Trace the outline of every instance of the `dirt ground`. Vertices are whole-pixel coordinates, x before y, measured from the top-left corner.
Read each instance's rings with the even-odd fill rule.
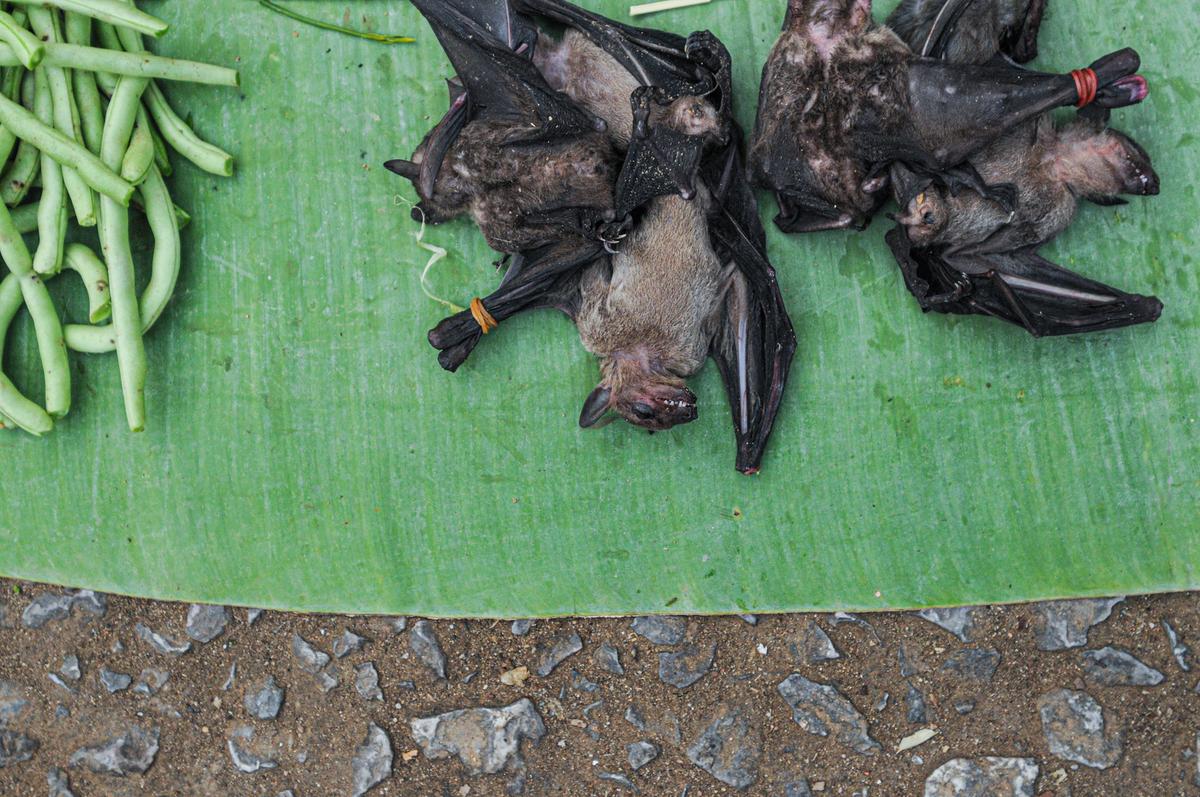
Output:
[[[290,788],[296,797],[352,794],[351,762],[372,721],[387,732],[395,755],[392,771],[369,795],[502,795],[523,787],[526,795],[639,794],[648,795],[801,795],[805,779],[813,795],[920,796],[931,773],[950,759],[998,756],[1033,757],[1040,768],[1033,795],[1054,797],[1198,795],[1196,750],[1200,719],[1200,656],[1185,673],[1176,661],[1161,621],[1168,620],[1185,642],[1200,643],[1200,596],[1130,597],[1091,630],[1087,647],[1045,653],[1036,649],[1034,606],[978,608],[974,638],[969,644],[914,614],[862,615],[869,626],[834,622],[831,615],[759,616],[756,626],[736,617],[687,619],[687,640],[702,650],[716,643],[712,669],[683,690],[660,681],[658,654],[674,650],[634,634],[629,619],[537,621],[525,637],[514,635],[508,621],[436,621],[430,624],[445,653],[447,679],[439,679],[410,649],[410,629],[397,633],[395,618],[265,613],[250,626],[244,609],[234,609],[224,633],[176,658],[157,652],[134,632],[138,622],[175,640],[183,640],[188,606],[108,596],[107,612],[100,618],[79,610],[34,630],[21,617],[32,598],[56,588],[0,580],[0,674],[30,705],[8,726],[40,744],[29,760],[0,768],[0,795],[45,795],[49,769],[62,767],[74,795],[238,795],[271,797]],[[461,708],[508,706],[529,697],[545,724],[544,739],[523,742],[524,784],[517,766],[499,774],[471,776],[457,757],[430,760],[414,741],[409,721]],[[1052,756],[1039,714],[1038,697],[1060,688],[1085,691],[1102,705],[1107,734],[1119,736],[1123,749],[1117,764],[1103,771]],[[834,687],[858,709],[883,749],[870,756],[800,728],[776,687],[793,672]],[[750,725],[748,748],[760,747],[752,785],[738,792],[689,761],[687,749],[716,714],[738,707]],[[67,766],[74,750],[119,734],[132,723],[160,728],[160,749],[148,772],[118,777]],[[1157,687],[1102,686],[1084,677],[1081,651],[1116,645],[1166,677]],[[339,684],[326,694],[292,651],[295,633],[326,653],[346,628],[370,640],[360,649],[330,663]],[[966,647],[998,650],[1000,664],[991,680],[964,678],[941,668],[949,657]],[[134,677],[149,667],[168,671],[170,680],[152,697],[128,689],[110,694],[98,680],[101,667]],[[242,697],[270,674],[286,693],[275,720],[251,719]],[[244,775],[232,763],[227,741],[244,725],[255,728],[251,747],[276,767]],[[547,642],[574,631],[584,646],[545,677],[533,674]],[[841,657],[815,665],[803,659],[802,639],[812,621],[827,632]],[[365,700],[354,687],[356,665],[374,662],[384,700]],[[625,745],[645,740],[662,748],[659,757],[634,772]],[[594,657],[605,641],[618,649],[625,675],[608,672]],[[78,656],[81,678],[51,682],[67,655]],[[902,739],[925,727],[938,734],[911,750],[896,752]],[[925,721],[910,722],[910,684],[926,701]],[[500,676],[524,665],[530,677],[506,686]],[[646,730],[636,729],[624,716],[632,704],[645,719]],[[600,772],[628,777],[628,784],[601,779]],[[902,677],[900,649],[911,674]],[[235,662],[237,678],[223,690]]]

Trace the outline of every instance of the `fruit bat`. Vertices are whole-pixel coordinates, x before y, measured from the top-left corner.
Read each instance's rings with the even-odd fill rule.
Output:
[[[1146,82],[1135,73],[1141,63],[1135,51],[1127,49],[1103,57],[1087,68],[1067,75],[1028,71],[1003,58],[980,64],[947,62],[914,54],[896,34],[872,21],[870,0],[788,0],[784,29],[764,66],[757,118],[749,154],[753,182],[775,193],[780,209],[776,224],[787,233],[864,227],[886,197],[889,167],[896,162],[957,192],[964,187],[1011,205],[1011,186],[986,186],[966,161],[989,142],[1055,108],[1086,102],[1105,109],[1139,103],[1146,95]]]
[[[686,37],[623,25],[557,0],[414,0],[437,34],[459,76],[451,84],[451,108],[409,159],[391,165],[416,184],[423,209],[435,221],[470,213],[494,247],[511,255],[498,289],[438,324],[428,335],[444,368],[454,371],[496,324],[524,310],[554,306],[575,320],[584,346],[600,359],[601,381],[585,401],[579,424],[593,427],[611,412],[653,432],[695,419],[697,400],[685,384],[710,356],[716,361],[730,400],[738,446],[737,468],[747,474],[757,471],[777,412],[796,342],[765,248],[765,236],[743,166],[740,132],[731,118],[730,58],[722,44],[707,32]],[[568,185],[546,174],[552,163],[587,173]],[[543,20],[562,27],[558,39],[540,26]],[[483,156],[471,161],[466,154],[477,149]]]
[[[1160,183],[1146,152],[1129,137],[1108,127],[1108,112],[1087,108],[1065,125],[1057,128],[1049,113],[1015,128],[974,155],[970,162],[986,183],[1013,185],[1016,197],[1011,208],[971,192],[953,193],[897,164],[892,171],[893,189],[902,212],[887,239],[911,291],[925,311],[992,315],[1022,326],[1035,336],[1081,333],[1155,321],[1163,308],[1156,298],[1129,294],[1065,270],[1039,256],[1038,249],[1062,232],[1074,219],[1079,198],[1103,205],[1124,203],[1119,194],[1156,195]],[[905,0],[892,17],[901,19],[912,43],[943,52],[946,59],[1022,55],[1034,50],[1044,2],[1035,3],[1029,19],[1021,20],[1015,13],[1028,4],[1022,0],[973,0],[972,16],[965,13],[945,25],[933,22],[948,15],[927,0]],[[980,29],[967,28],[976,18],[986,21]],[[1008,18],[1008,28],[987,21]],[[959,4],[959,0],[946,0],[945,9]]]

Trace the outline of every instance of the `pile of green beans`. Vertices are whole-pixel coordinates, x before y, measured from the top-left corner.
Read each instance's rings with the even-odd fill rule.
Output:
[[[98,354],[116,351],[127,422],[133,432],[145,429],[146,358],[143,335],[159,319],[174,290],[180,266],[180,228],[190,217],[173,203],[164,179],[172,173],[168,147],[207,173],[232,176],[233,157],[201,139],[171,107],[157,81],[168,80],[238,87],[238,72],[223,67],[156,56],[145,50],[143,35],[163,36],[167,23],[139,10],[133,0],[11,0],[0,3],[0,253],[8,273],[0,283],[0,427],[19,428],[35,435],[45,434],[71,409],[69,351]],[[32,318],[45,384],[43,404],[28,399],[3,372],[4,345],[10,326],[23,306]],[[90,302],[87,323],[64,323],[45,283],[67,269],[82,279]],[[141,296],[137,296],[129,230],[130,204],[145,214],[154,241],[149,282]],[[69,224],[97,228],[102,257],[83,243],[66,243]],[[31,252],[24,236],[35,234],[37,243]]]

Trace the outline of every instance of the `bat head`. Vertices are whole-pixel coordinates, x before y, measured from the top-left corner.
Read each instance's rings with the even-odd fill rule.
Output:
[[[863,32],[872,20],[872,0],[789,0],[785,26],[792,30],[806,30],[811,37],[823,34],[838,37],[842,35]]]
[[[696,396],[684,385],[647,375],[644,380],[626,383],[616,388],[602,382],[586,399],[580,417],[580,427],[585,428],[596,426],[611,409],[631,424],[653,431],[663,431],[678,425],[690,422],[697,418]]]
[[[906,227],[909,238],[914,245],[919,247],[931,244],[947,225],[950,215],[950,209],[943,194],[931,185],[911,199],[901,214],[896,217],[896,221]]]
[[[679,132],[692,136],[702,136],[709,137],[720,146],[727,143],[729,135],[729,124],[721,115],[717,108],[706,98],[693,95],[685,95],[672,102],[668,109],[667,115],[668,125]]]

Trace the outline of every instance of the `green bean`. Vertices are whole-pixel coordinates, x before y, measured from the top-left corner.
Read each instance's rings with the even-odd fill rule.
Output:
[[[32,114],[12,101],[0,95],[0,123],[10,128],[18,137],[35,145],[43,154],[53,158],[61,164],[75,169],[88,185],[122,205],[127,205],[134,188],[88,150],[53,128],[41,122]]]
[[[168,29],[167,23],[138,9],[134,6],[117,0],[11,0],[11,2],[22,5],[49,5],[65,10],[83,14],[96,19],[158,37],[162,36]]]
[[[19,21],[7,12],[0,10],[0,40],[8,45],[16,62],[30,70],[37,68],[45,56],[45,48],[42,42]]]
[[[45,382],[46,409],[50,416],[56,418],[64,416],[70,409],[70,373],[62,327],[52,300],[41,278],[33,271],[32,258],[6,207],[0,202],[0,253],[9,269],[20,281],[22,295],[34,322]]]
[[[200,139],[195,133],[173,110],[156,84],[150,83],[145,96],[145,103],[159,131],[168,144],[181,155],[201,169],[209,173],[221,176],[231,176],[233,172],[233,157],[219,148]]]
[[[89,322],[96,325],[106,320],[111,314],[108,273],[103,261],[87,246],[79,243],[72,243],[66,247],[64,258],[64,267],[74,271],[81,277],[89,298]]]
[[[38,228],[38,217],[39,205],[36,203],[30,203],[9,210],[14,224],[19,233],[24,234],[35,232]]]
[[[164,141],[154,125],[149,122],[149,116],[146,112],[143,103],[143,108],[139,110],[139,124],[142,124],[142,118],[145,117],[146,121],[145,126],[150,131],[153,142],[154,142],[155,162],[164,177],[169,177],[173,172],[166,145]]]
[[[121,164],[121,176],[135,186],[141,184],[155,160],[155,148],[145,112],[139,105],[137,122],[127,151]]]
[[[150,279],[139,304],[143,333],[149,330],[161,315],[174,291],[180,269],[181,251],[179,232],[179,210],[171,201],[161,174],[156,168],[152,168],[146,179],[138,189],[154,239],[154,249]],[[65,334],[68,347],[76,351],[88,353],[104,353],[113,351],[116,346],[116,337],[112,324],[102,326],[66,325]]]
[[[10,206],[18,204],[27,193],[39,170],[40,154],[33,145],[25,141],[20,141],[16,155],[6,171],[0,178],[0,200]],[[34,89],[34,78],[32,72],[25,72],[21,86],[22,103],[32,108]]]
[[[63,249],[66,231],[66,199],[62,168],[54,159],[42,157],[41,162],[42,193],[39,203],[38,225],[39,243],[33,258],[33,270],[42,275],[55,275],[61,270]],[[52,102],[46,66],[35,70],[35,86],[34,109],[39,119],[46,122],[53,115]]]
[[[53,429],[53,420],[40,406],[26,398],[0,370],[0,417],[6,425],[21,428],[38,437],[49,432]],[[0,357],[2,357],[7,330],[19,309],[24,304],[19,277],[11,273],[0,284]]]
[[[99,228],[101,244],[108,267],[113,324],[127,420],[131,430],[137,432],[145,429],[145,401],[146,359],[129,237],[128,202],[121,203],[106,195],[101,200],[101,212]],[[137,109],[148,82],[145,78],[121,77],[108,107],[100,156],[110,170],[118,169],[127,149],[137,115]]]
[[[103,106],[98,87],[96,75],[90,70],[75,68],[71,73],[83,137],[88,148],[94,153],[99,153],[103,128]],[[65,37],[70,44],[86,46],[90,46],[92,35],[92,22],[89,17],[69,11],[65,18]]]
[[[47,64],[39,68],[45,73],[53,103],[53,125],[69,138],[79,142],[83,140],[78,112],[71,91],[71,81],[67,71],[59,67]],[[82,227],[96,226],[96,214],[94,198],[91,190],[75,170],[64,166],[61,175],[78,222]],[[43,7],[30,7],[29,12],[29,21],[35,33],[48,43],[56,43],[61,37],[53,12]]]

